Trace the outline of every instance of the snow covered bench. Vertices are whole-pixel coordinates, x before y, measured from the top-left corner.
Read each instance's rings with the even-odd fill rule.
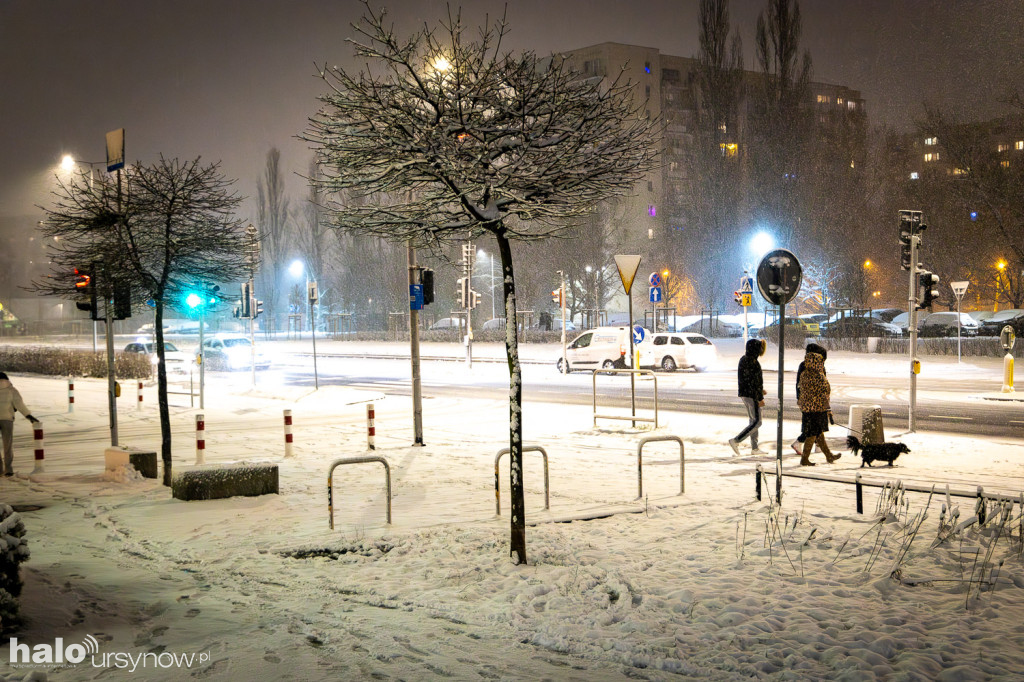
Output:
[[[174,468],[171,485],[173,497],[184,501],[226,498],[236,496],[258,496],[266,494],[279,494],[279,473],[277,464],[240,462],[236,463],[203,465]]]

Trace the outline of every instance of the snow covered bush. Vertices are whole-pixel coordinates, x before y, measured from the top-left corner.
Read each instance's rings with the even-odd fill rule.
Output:
[[[21,372],[55,376],[107,377],[106,353],[47,347],[11,346],[0,348],[0,365],[8,372]],[[152,372],[151,362],[148,355],[133,353],[116,353],[115,358],[115,374],[122,379],[148,379]]]
[[[20,564],[29,558],[30,553],[25,538],[25,529],[21,516],[8,505],[0,505],[0,633],[5,631],[20,623],[18,600],[23,585],[20,574]]]

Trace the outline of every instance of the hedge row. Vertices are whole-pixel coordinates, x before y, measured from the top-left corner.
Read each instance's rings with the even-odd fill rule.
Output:
[[[107,376],[107,358],[105,352],[97,352],[46,347],[20,346],[0,346],[0,371],[60,376],[91,377],[101,378]],[[133,353],[115,353],[115,375],[121,379],[148,379],[153,372],[149,355]]]
[[[963,357],[1003,357],[1005,353],[996,337],[972,337],[961,339],[961,348],[960,352]],[[919,338],[917,348],[920,355],[957,356],[957,338],[952,338]],[[865,338],[837,338],[823,337],[812,340],[829,350],[869,352],[869,340]],[[873,352],[883,354],[909,354],[910,338],[879,338],[874,343]],[[1012,354],[1017,358],[1024,357],[1024,344],[1016,343]]]
[[[31,556],[24,536],[26,532],[21,516],[8,505],[0,503],[0,633],[10,632],[21,624],[19,604],[17,600],[21,593],[23,585],[20,573],[20,565]]]

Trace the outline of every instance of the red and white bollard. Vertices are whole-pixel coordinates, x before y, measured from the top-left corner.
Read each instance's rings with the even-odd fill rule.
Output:
[[[196,464],[198,465],[205,464],[205,423],[203,414],[196,414]]]
[[[74,413],[74,381],[73,377],[68,377],[68,413]]]
[[[42,423],[38,421],[33,424],[33,430],[35,445],[34,453],[35,465],[32,474],[44,473],[44,435]]]
[[[375,450],[375,412],[373,403],[368,403],[366,408],[367,420],[368,450]]]
[[[137,410],[141,412],[143,405],[143,381],[137,381]]]
[[[293,452],[292,411],[287,409],[283,411],[284,421],[284,431],[285,453],[285,457],[293,457]]]

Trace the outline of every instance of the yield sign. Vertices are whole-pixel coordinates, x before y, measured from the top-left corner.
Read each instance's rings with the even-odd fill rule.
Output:
[[[626,294],[630,294],[631,287],[642,257],[638,255],[616,255],[614,258]]]

